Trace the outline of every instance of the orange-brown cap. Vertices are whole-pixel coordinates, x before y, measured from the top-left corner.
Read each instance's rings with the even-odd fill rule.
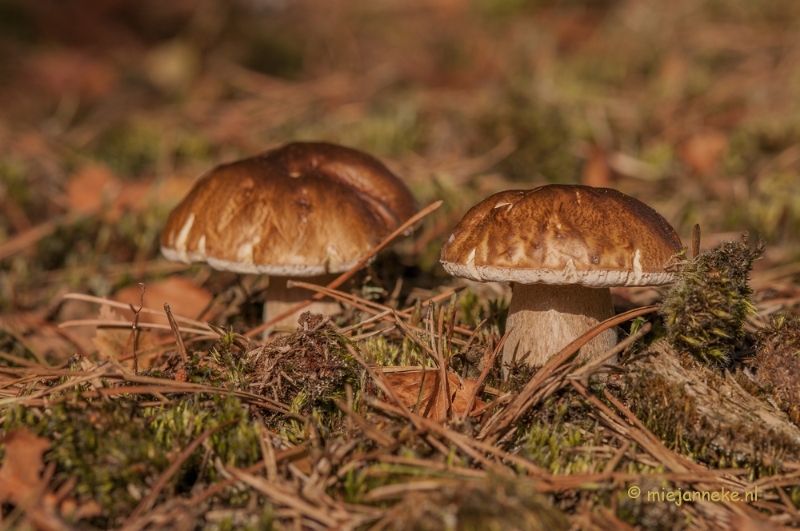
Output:
[[[571,284],[599,287],[666,284],[673,280],[674,274],[665,269],[682,247],[680,239],[668,222],[649,206],[616,190],[577,185],[548,185],[529,190],[513,190],[497,193],[470,209],[454,230],[442,248],[440,261],[450,274],[479,281],[509,281],[522,283]]]
[[[186,262],[208,262],[213,268],[238,272],[290,276],[307,276],[347,270],[417,211],[416,201],[403,183],[374,157],[353,149],[326,143],[291,143],[254,157],[216,167],[200,179],[187,196],[170,214],[161,237],[161,251],[168,259]]]

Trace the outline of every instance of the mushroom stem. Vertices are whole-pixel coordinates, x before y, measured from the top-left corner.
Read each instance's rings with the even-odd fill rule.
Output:
[[[264,305],[263,319],[265,323],[273,317],[279,315],[314,295],[315,292],[297,287],[289,288],[285,285],[291,277],[275,276],[270,276],[266,295],[267,299]],[[282,319],[267,329],[263,333],[264,338],[274,331],[281,331],[288,330],[293,331],[297,328],[299,316],[305,312],[333,316],[341,313],[341,307],[338,302],[329,299],[317,301]],[[327,285],[339,276],[338,274],[325,274],[311,277],[304,277],[302,281],[323,286]]]
[[[583,333],[598,323],[614,315],[614,310],[609,288],[593,288],[577,285],[522,284],[515,282],[507,320],[507,328],[513,328],[504,346],[503,360],[505,367],[515,359],[531,366],[542,366],[549,358]],[[598,355],[613,347],[617,342],[617,332],[613,328],[603,332],[581,348],[580,355],[582,359]]]

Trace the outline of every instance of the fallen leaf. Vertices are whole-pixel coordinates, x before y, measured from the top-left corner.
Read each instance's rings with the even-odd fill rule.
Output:
[[[41,315],[36,312],[11,312],[0,316],[0,330],[5,330],[25,343],[25,346],[39,357],[51,360],[64,360],[73,352],[76,346],[80,350],[84,350],[88,345],[83,339],[70,331],[61,330],[44,320]]]
[[[108,205],[113,199],[117,197],[121,189],[120,181],[106,166],[99,164],[93,164],[82,168],[70,176],[66,185],[66,192],[68,203],[72,210],[82,214],[89,214],[99,211],[104,205]]]
[[[212,316],[198,314],[208,307],[213,298],[210,292],[196,285],[186,278],[179,276],[172,276],[162,281],[145,283],[144,306],[155,310],[162,311],[165,302],[169,304],[172,314],[192,318],[208,319]],[[141,286],[135,285],[124,288],[112,296],[112,300],[131,305],[138,310],[141,303]],[[169,324],[166,317],[147,313],[140,313],[138,321],[152,323]],[[129,311],[123,311],[122,315],[132,320],[133,313]]]
[[[94,101],[106,95],[115,88],[118,80],[118,74],[115,66],[111,63],[91,54],[73,50],[71,51],[50,51],[37,53],[27,59],[25,71],[40,90],[60,99],[65,95],[78,95],[83,101]]]
[[[694,173],[704,175],[711,173],[716,169],[720,162],[728,147],[728,142],[727,137],[723,132],[713,129],[707,129],[694,134],[683,143],[678,152],[681,159],[690,169]]]
[[[0,502],[8,502],[18,505],[24,503],[41,485],[41,474],[44,467],[43,454],[50,446],[50,442],[46,439],[37,436],[25,429],[19,429],[10,432],[4,437],[3,442],[5,446],[5,459],[0,470]]]
[[[98,359],[102,360],[109,359],[118,359],[133,352],[133,332],[131,327],[124,328],[98,327],[92,340],[98,351]],[[153,334],[140,330],[138,338],[138,347],[137,352],[139,369],[147,368],[158,353]],[[133,318],[127,319],[106,305],[100,307],[98,319],[131,323]],[[133,359],[124,361],[123,365],[129,368],[133,368]]]
[[[112,221],[118,220],[124,212],[129,212],[138,213],[144,211],[146,207],[152,204],[152,181],[147,179],[132,181],[123,181],[116,196],[111,204],[108,218]]]
[[[419,400],[419,408],[416,412],[424,417],[436,420],[444,420],[448,418],[446,406],[443,402],[440,387],[440,377],[438,369],[426,369],[412,368],[408,371],[384,373],[383,377],[387,384],[391,386],[396,397],[408,408],[415,408]],[[451,371],[447,371],[447,375],[450,410],[452,414],[464,415],[469,397],[472,394],[477,381],[460,377]],[[470,414],[485,404],[483,401],[476,397],[473,403]],[[420,387],[422,387],[422,393],[420,398]]]

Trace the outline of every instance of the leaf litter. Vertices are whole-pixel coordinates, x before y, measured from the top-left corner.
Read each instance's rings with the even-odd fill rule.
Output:
[[[116,12],[34,4],[22,13],[60,43],[61,49],[26,45],[23,23],[1,40],[0,55],[18,49],[20,60],[1,89],[8,98],[0,119],[0,475],[18,494],[3,494],[2,525],[42,528],[509,529],[761,529],[797,527],[800,498],[796,386],[798,205],[792,192],[798,169],[792,62],[797,46],[782,22],[799,14],[788,2],[696,6],[687,0],[677,17],[656,6],[610,3],[441,2],[400,15],[394,7],[278,8],[266,22],[243,7],[210,2],[188,19],[180,6],[138,12],[134,27]],[[351,289],[315,288],[343,305],[343,316],[333,320],[305,314],[295,332],[264,343],[258,341],[263,291],[258,280],[157,260],[157,238],[167,210],[209,166],[298,138],[326,138],[374,152],[407,181],[423,204],[445,199],[444,207],[424,218],[416,235],[378,257]],[[496,355],[502,342],[508,288],[447,280],[435,267],[441,240],[469,206],[498,189],[580,180],[613,187],[649,201],[685,234],[695,222],[704,225],[704,258],[688,260],[674,289],[616,290],[621,316],[611,324],[627,333],[617,366],[575,363],[575,353],[593,330],[536,370],[513,366],[506,382]],[[758,492],[757,500],[668,502],[651,497],[678,492]],[[95,51],[55,21],[76,18],[100,47]],[[680,49],[659,41],[651,22],[686,36]],[[764,250],[732,241],[744,230],[767,238]],[[177,38],[165,36],[178,20],[186,23]],[[375,20],[393,31],[374,33]]]

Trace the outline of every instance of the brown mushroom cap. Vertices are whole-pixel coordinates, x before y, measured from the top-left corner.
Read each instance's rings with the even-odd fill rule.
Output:
[[[522,283],[571,284],[599,287],[666,284],[672,281],[674,274],[664,269],[683,247],[677,233],[662,216],[645,204],[616,190],[578,185],[548,185],[529,190],[513,190],[497,193],[470,209],[456,227],[442,249],[440,262],[450,274],[479,281],[510,281]]]
[[[357,150],[327,143],[291,143],[254,157],[216,167],[200,179],[187,196],[170,214],[161,237],[161,251],[168,259],[190,263],[207,261],[213,268],[238,272],[290,276],[306,276],[346,271],[356,263],[385,237],[413,215],[417,209],[415,200],[405,185],[378,160]]]

